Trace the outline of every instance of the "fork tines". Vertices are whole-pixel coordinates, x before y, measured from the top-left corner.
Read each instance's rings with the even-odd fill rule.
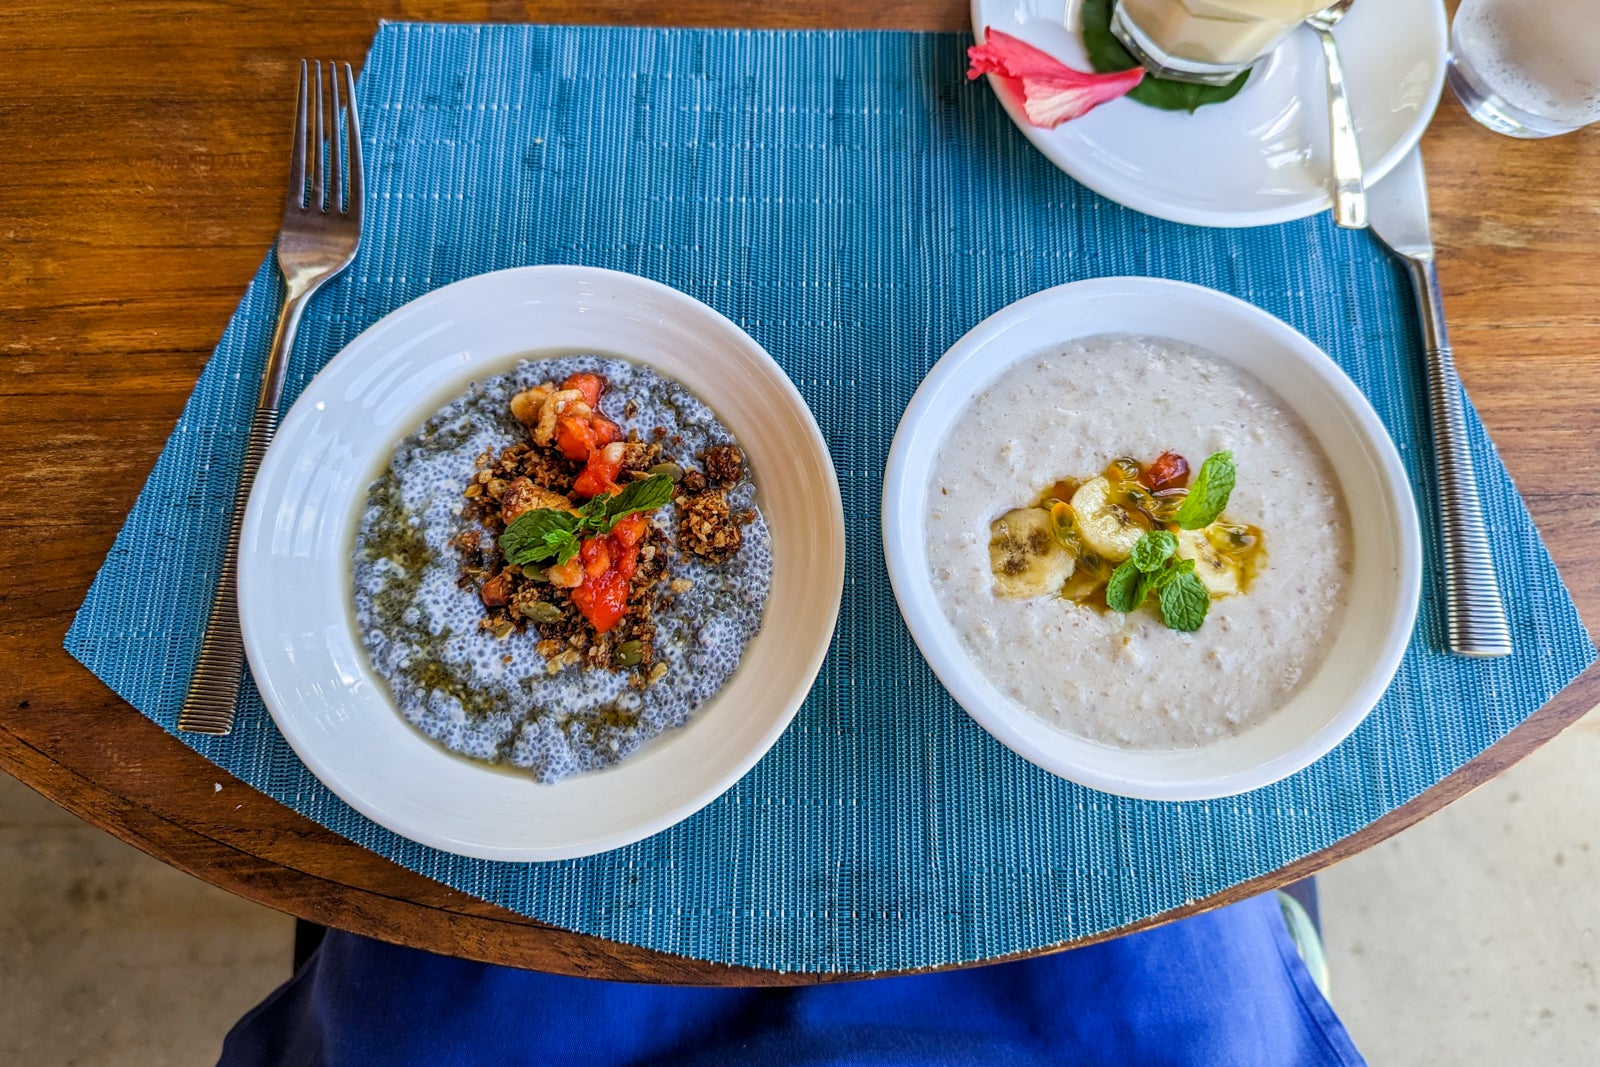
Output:
[[[360,133],[352,66],[329,61],[327,82],[332,109],[325,107],[323,62],[302,60],[297,106],[287,211],[360,212],[362,166]],[[315,114],[314,123],[308,115],[312,101],[311,80],[313,69]],[[312,160],[308,196],[307,159]],[[341,67],[344,85],[341,93]]]

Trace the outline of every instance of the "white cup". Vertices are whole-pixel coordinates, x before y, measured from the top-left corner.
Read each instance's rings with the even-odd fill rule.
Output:
[[[1206,84],[1225,84],[1274,48],[1309,15],[1323,7],[1329,0],[1117,0],[1112,19],[1111,30],[1145,68],[1156,76]]]

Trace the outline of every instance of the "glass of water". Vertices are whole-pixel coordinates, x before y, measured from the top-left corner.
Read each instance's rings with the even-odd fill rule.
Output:
[[[1447,77],[1452,90],[1474,119],[1490,129],[1516,137],[1535,138],[1554,136],[1600,121],[1600,3],[1595,0],[1462,0],[1453,23]]]

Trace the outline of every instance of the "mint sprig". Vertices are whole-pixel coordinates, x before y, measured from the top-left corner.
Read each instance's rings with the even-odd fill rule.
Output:
[[[1206,459],[1189,487],[1187,495],[1172,519],[1181,528],[1187,530],[1201,529],[1216,520],[1226,506],[1235,484],[1236,472],[1231,451],[1222,451],[1213,454]]]
[[[1139,609],[1154,590],[1163,621],[1172,630],[1191,633],[1203,623],[1209,607],[1210,595],[1194,572],[1195,561],[1175,557],[1177,540],[1170,532],[1158,530],[1148,532],[1135,544],[1132,554],[1115,569],[1107,582],[1105,593],[1108,608],[1126,614]]]
[[[532,509],[510,523],[497,541],[508,563],[524,565],[554,558],[556,565],[564,564],[577,554],[584,539],[610,533],[621,520],[631,515],[660,508],[672,498],[673,484],[669,475],[657,474],[629,484],[616,493],[597,495],[575,513],[552,509]]]

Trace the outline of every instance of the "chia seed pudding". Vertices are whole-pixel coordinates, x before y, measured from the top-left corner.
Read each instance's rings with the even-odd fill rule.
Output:
[[[539,630],[531,625],[498,635],[484,628],[485,602],[463,575],[463,556],[456,539],[475,522],[463,515],[463,492],[489,456],[527,437],[528,429],[510,415],[513,395],[579,373],[600,375],[608,384],[608,416],[631,440],[659,443],[661,459],[688,468],[715,446],[735,444],[709,408],[680,384],[626,361],[583,355],[520,363],[508,373],[474,384],[397,445],[388,468],[369,488],[354,547],[354,600],[362,641],[402,715],[424,734],[463,757],[521,768],[543,783],[612,765],[664,731],[682,725],[726,683],[761,624],[772,575],[770,537],[750,476],[725,484],[727,506],[741,517],[739,550],[708,559],[676,543],[682,495],[650,515],[648,537],[666,553],[665,594],[654,610],[654,660],[649,675],[590,667],[541,655]]]

